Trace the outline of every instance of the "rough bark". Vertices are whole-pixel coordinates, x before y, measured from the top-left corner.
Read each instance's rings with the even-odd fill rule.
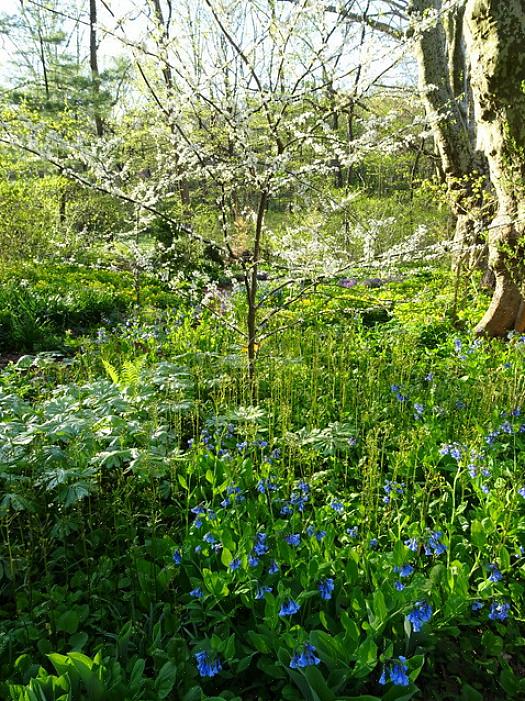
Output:
[[[525,274],[523,257],[525,240],[525,65],[525,3],[521,0],[468,0],[466,12],[466,34],[471,64],[471,78],[481,142],[489,163],[492,182],[496,191],[498,210],[489,232],[489,263],[495,274],[496,286],[490,306],[477,328],[478,333],[493,336],[504,336],[510,329],[525,330],[524,280]]]

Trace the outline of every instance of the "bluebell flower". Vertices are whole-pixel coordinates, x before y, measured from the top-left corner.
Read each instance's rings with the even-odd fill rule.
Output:
[[[395,566],[393,571],[397,574],[399,574],[400,578],[404,578],[409,577],[414,571],[414,567],[409,564],[404,564],[406,565],[399,566]]]
[[[281,507],[280,512],[281,515],[286,516],[293,514],[293,510],[289,504],[285,504],[285,505]]]
[[[476,478],[478,474],[478,470],[479,468],[474,464],[469,464],[468,467],[469,474],[472,479]]]
[[[424,406],[421,404],[416,402],[415,404],[414,402],[414,411],[416,418],[422,416],[424,412]]]
[[[226,508],[228,508],[231,504],[231,500],[228,498],[226,498],[220,502],[221,507]]]
[[[222,665],[218,656],[215,660],[211,660],[207,652],[203,651],[195,653],[198,672],[201,677],[215,677],[222,669]]]
[[[510,605],[509,603],[494,601],[491,605],[488,617],[491,620],[503,621],[508,618],[508,614],[510,610]]]
[[[500,431],[504,433],[509,435],[513,433],[513,427],[509,421],[505,421],[500,427]]]
[[[521,414],[521,409],[520,407],[516,407],[510,412],[512,417],[519,417]]]
[[[278,487],[275,483],[271,482],[270,478],[264,478],[258,481],[257,490],[262,494],[277,491]]]
[[[239,558],[233,558],[229,564],[229,566],[230,570],[235,571],[240,568],[241,564],[241,559]]]
[[[189,595],[194,598],[202,598],[204,595],[202,589],[199,587],[197,587],[189,592]]]
[[[239,452],[243,452],[248,447],[248,443],[247,441],[243,441],[241,442],[236,444],[236,447]]]
[[[253,555],[250,555],[248,558],[248,562],[249,566],[253,568],[258,566],[260,561],[259,558]]]
[[[378,540],[377,538],[373,538],[369,540],[369,548],[372,549],[376,549],[378,546]]]
[[[488,485],[486,484],[482,484],[481,486],[481,490],[484,494],[488,494],[490,493],[490,489]]]
[[[270,575],[275,574],[279,572],[279,566],[275,560],[273,560],[268,569],[268,572]]]
[[[203,537],[203,541],[210,544],[214,544],[218,542],[216,538],[210,533],[208,531]]]
[[[525,498],[525,486],[523,487],[522,487],[518,490],[518,494],[522,497]]]
[[[299,493],[293,493],[290,499],[290,503],[298,508],[299,512],[303,512],[307,502],[310,500],[307,494]]]
[[[281,454],[281,452],[279,448],[277,448],[273,450],[271,454],[271,458],[275,460],[280,458]]]
[[[336,501],[332,501],[330,505],[330,506],[336,513],[341,514],[344,512],[344,505],[341,503]]]
[[[292,599],[288,599],[287,601],[282,604],[278,614],[283,617],[286,616],[290,616],[296,613],[300,610],[300,606],[297,602]]]
[[[307,493],[310,491],[310,486],[304,481],[300,481],[298,485],[298,487],[302,492],[306,494]]]
[[[404,541],[405,546],[410,550],[413,552],[417,552],[419,546],[417,538],[413,537],[408,539]]]
[[[271,593],[272,591],[272,587],[268,586],[261,586],[263,587],[258,587],[256,591],[255,598],[256,600],[260,600],[263,599],[265,594],[267,593]]]
[[[198,545],[194,548],[194,552],[198,554],[199,553],[201,552],[202,548],[202,546],[201,545]]]
[[[396,581],[394,584],[394,588],[398,591],[401,591],[405,589],[405,585],[401,582],[400,581]]]
[[[471,605],[471,610],[474,612],[481,610],[484,606],[484,603],[479,601],[474,601]]]
[[[332,594],[335,586],[333,578],[328,578],[321,581],[317,587],[320,593],[321,598],[324,600],[329,600],[332,598]]]
[[[173,562],[177,565],[183,564],[182,563],[182,555],[180,551],[181,550],[175,550],[173,554]]]
[[[202,520],[198,518],[194,521],[193,526],[198,529],[200,529],[201,528],[203,524]]]
[[[315,533],[315,527],[312,525],[311,525],[307,527],[306,532],[306,533],[308,537],[312,537]]]
[[[434,531],[430,536],[426,544],[424,544],[424,549],[425,555],[429,556],[434,555],[438,556],[446,552],[446,546],[439,541],[442,536],[442,531]]]
[[[314,646],[310,644],[306,643],[304,646],[303,651],[299,654],[295,654],[292,658],[290,662],[290,668],[294,669],[303,668],[310,666],[317,665],[320,663],[320,659],[315,654],[316,650]]]
[[[419,632],[424,624],[430,620],[432,615],[432,608],[426,601],[417,601],[413,610],[409,612],[406,618],[412,625],[415,632]]]
[[[395,384],[392,384],[390,388],[393,393],[396,393],[400,391],[400,386]]]
[[[498,569],[496,564],[491,562],[488,566],[490,573],[488,580],[495,583],[500,581],[503,579],[503,575],[501,573]]]
[[[209,520],[215,520],[217,517],[216,513],[213,510],[209,509],[207,513],[207,516]]]
[[[196,515],[200,515],[205,513],[205,508],[201,505],[199,505],[192,508],[191,507],[191,512]]]
[[[432,382],[434,377],[433,373],[431,372],[429,372],[424,378],[425,381],[428,382]]]
[[[485,440],[488,445],[493,445],[499,435],[499,430],[498,432],[497,430],[490,433],[486,436]]]
[[[241,490],[239,486],[233,485],[231,485],[227,487],[226,491],[228,495],[239,494],[241,493]]]
[[[388,681],[397,686],[408,686],[410,682],[409,678],[406,673],[408,670],[408,666],[406,663],[406,658],[403,656],[399,656],[398,661],[392,661],[384,666],[379,682],[382,686],[388,683]]]
[[[294,547],[298,547],[300,544],[301,538],[300,534],[291,534],[284,537],[285,542]]]
[[[263,543],[256,543],[253,549],[253,551],[257,556],[261,556],[267,553],[269,550],[268,546],[267,546]]]
[[[326,536],[327,532],[324,530],[320,530],[315,533],[315,537],[318,542],[321,542]]]
[[[347,536],[348,534],[350,538],[356,538],[358,533],[358,527],[356,526],[352,527],[350,527],[346,529]]]

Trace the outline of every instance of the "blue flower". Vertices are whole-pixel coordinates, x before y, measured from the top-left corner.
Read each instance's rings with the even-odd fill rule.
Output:
[[[210,533],[208,531],[203,537],[203,541],[210,544],[214,544],[218,542],[216,538]]]
[[[414,567],[409,564],[404,564],[406,565],[399,566],[395,566],[394,571],[397,575],[398,573],[401,578],[404,578],[409,577],[414,571]]]
[[[502,602],[495,601],[492,602],[488,616],[489,619],[494,620],[503,621],[507,619],[510,608],[510,604]]]
[[[304,646],[303,651],[299,654],[295,654],[292,658],[290,662],[290,668],[295,669],[302,668],[314,665],[318,665],[320,663],[320,659],[315,654],[316,650],[315,647],[310,644],[306,643]]]
[[[332,594],[335,586],[333,578],[328,578],[321,581],[317,587],[320,593],[321,598],[324,600],[329,600],[332,598]]]
[[[474,612],[481,610],[484,606],[484,603],[483,603],[479,601],[474,601],[471,605],[471,610]]]
[[[369,548],[372,549],[376,549],[378,546],[378,540],[377,538],[373,538],[369,540]]]
[[[404,590],[405,586],[402,582],[398,581],[397,580],[394,584],[394,588],[398,591],[400,591]]]
[[[488,580],[495,583],[500,581],[503,579],[503,575],[501,573],[498,569],[496,564],[491,562],[488,566],[488,568],[491,573],[488,578]]]
[[[321,531],[316,532],[315,537],[318,542],[321,542],[326,536],[327,532],[323,530],[319,530]]]
[[[440,542],[440,539],[443,535],[441,531],[434,531],[430,536],[427,542],[424,546],[425,555],[429,556],[434,555],[438,556],[444,553],[447,549],[445,545]]]
[[[200,505],[193,507],[191,510],[192,513],[196,515],[200,515],[205,513],[205,510],[203,506],[201,505]]]
[[[357,536],[358,531],[358,527],[356,526],[345,529],[347,534],[348,534],[350,538],[356,538]]]
[[[268,572],[270,575],[275,574],[279,572],[279,565],[275,562],[277,561],[273,560],[268,569]]]
[[[241,559],[239,558],[233,558],[229,564],[229,566],[230,570],[235,571],[240,568],[241,564]]]
[[[177,565],[183,564],[182,563],[182,555],[180,551],[181,550],[175,550],[173,554],[173,562]]]
[[[284,537],[285,542],[294,547],[298,547],[300,544],[301,538],[300,534],[291,534]]]
[[[224,500],[220,502],[221,507],[226,508],[230,506],[231,505],[231,501],[229,498],[225,498]]]
[[[411,623],[415,632],[419,632],[424,624],[430,620],[432,615],[432,608],[426,601],[418,601],[415,605],[413,610],[406,616],[407,620]]]
[[[201,519],[196,519],[193,524],[195,528],[199,529],[202,527],[203,523]]]
[[[302,492],[306,494],[307,493],[310,491],[310,487],[306,482],[302,481],[300,481],[298,485],[298,487]]]
[[[281,508],[280,513],[281,515],[285,516],[293,514],[293,510],[289,504],[286,504]]]
[[[257,489],[259,493],[263,494],[274,491],[277,491],[278,488],[276,484],[271,482],[270,479],[263,478],[259,481],[257,485]]]
[[[296,613],[300,610],[300,606],[297,602],[292,599],[288,599],[287,601],[282,604],[278,614],[283,617],[286,616],[290,616]]]
[[[194,598],[202,598],[204,595],[202,589],[199,587],[196,588],[189,592],[189,595]]]
[[[258,587],[255,596],[255,600],[259,600],[263,599],[265,594],[267,593],[271,593],[272,591],[272,587],[268,586],[261,586],[263,587]]]
[[[219,657],[212,661],[207,652],[204,651],[195,653],[198,672],[201,677],[212,677],[217,675],[222,670],[222,666]]]
[[[308,502],[309,498],[307,494],[301,494],[296,492],[291,494],[290,503],[298,508],[299,512],[303,512],[307,502]]]
[[[405,546],[410,550],[413,552],[417,552],[418,548],[418,540],[414,537],[415,538],[410,538],[404,541]]]
[[[525,486],[518,490],[518,494],[522,497],[525,498]]]
[[[390,661],[383,669],[379,682],[382,686],[388,683],[388,681],[397,686],[409,686],[410,681],[406,673],[408,670],[408,666],[406,663],[406,658],[403,656],[399,656],[398,661]]]
[[[341,503],[336,501],[332,501],[330,505],[330,506],[336,513],[341,514],[344,512],[344,505]]]

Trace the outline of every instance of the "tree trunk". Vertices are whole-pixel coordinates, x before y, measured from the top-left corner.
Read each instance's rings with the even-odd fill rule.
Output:
[[[102,118],[100,114],[100,74],[98,64],[97,27],[97,9],[96,0],[90,0],[89,4],[90,12],[90,64],[92,83],[92,88],[94,107],[94,116],[96,132],[98,137],[103,137],[103,125]]]
[[[489,163],[491,178],[496,192],[498,212],[489,229],[489,264],[494,272],[496,281],[495,291],[489,308],[476,329],[478,333],[493,336],[503,336],[510,330],[525,331],[524,277],[525,211],[525,54],[525,3],[521,0],[468,0],[466,12],[466,34],[472,70],[471,80],[482,144]]]
[[[418,28],[427,11],[442,11],[442,0],[412,0],[409,10],[412,27],[411,31],[417,33],[414,50],[419,76],[419,89],[431,127],[447,191],[447,199],[456,219],[456,231],[454,241],[455,265],[466,263],[468,267],[475,267],[484,257],[477,247],[479,243],[481,194],[477,194],[473,175],[485,176],[488,169],[485,158],[476,148],[476,130],[470,105],[471,94],[469,89],[468,68],[463,33],[463,9],[459,8],[445,15],[423,31]]]

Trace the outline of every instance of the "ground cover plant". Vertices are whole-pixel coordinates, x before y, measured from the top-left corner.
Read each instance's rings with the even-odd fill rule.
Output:
[[[524,342],[519,333],[506,343],[475,340],[456,331],[440,313],[445,275],[422,274],[428,293],[413,271],[406,279],[368,292],[364,306],[360,286],[328,285],[321,292],[324,307],[341,313],[318,316],[316,295],[302,300],[290,311],[305,322],[269,339],[260,354],[255,405],[245,375],[246,357],[234,333],[217,325],[215,316],[189,308],[107,327],[82,340],[82,352],[65,364],[50,356],[26,356],[3,371],[1,383],[2,575],[2,697],[6,699],[145,699],[184,698],[299,699],[518,698],[523,691],[523,595],[525,483],[521,468],[525,437],[522,413]],[[388,321],[372,322],[355,311],[387,298],[396,300]],[[420,323],[416,323],[417,300],[408,318],[401,303],[411,291],[420,295]]]

